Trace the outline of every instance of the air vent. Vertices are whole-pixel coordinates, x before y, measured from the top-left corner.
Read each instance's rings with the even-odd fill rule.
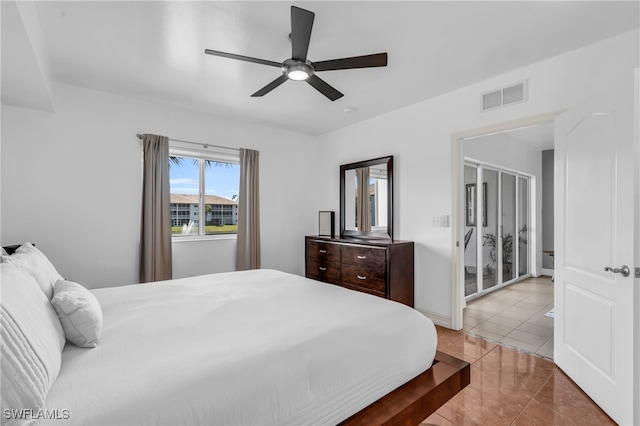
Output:
[[[482,94],[481,99],[481,111],[486,111],[517,103],[523,102],[528,100],[528,79],[519,83],[489,92]]]

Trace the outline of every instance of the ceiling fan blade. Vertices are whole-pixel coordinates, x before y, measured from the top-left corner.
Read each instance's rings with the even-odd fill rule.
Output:
[[[314,61],[313,66],[316,72],[320,71],[324,71],[348,69],[374,67],[382,67],[387,65],[387,53],[374,54],[361,56],[338,59],[315,62]]]
[[[250,96],[253,97],[261,97],[268,93],[289,79],[286,75],[282,74],[282,75],[265,86]]]
[[[282,63],[245,56],[207,49],[205,49],[205,53],[207,54],[233,59],[260,64],[277,67],[282,67]]]
[[[291,33],[292,55],[292,59],[303,61],[306,61],[315,13],[293,6],[291,8]]]
[[[321,79],[314,74],[309,77],[306,81],[312,86],[332,101],[334,101],[344,96],[343,94]]]

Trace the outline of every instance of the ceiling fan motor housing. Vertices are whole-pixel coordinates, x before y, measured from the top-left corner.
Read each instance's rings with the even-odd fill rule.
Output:
[[[287,59],[283,64],[282,68],[282,72],[290,79],[298,81],[305,80],[316,72],[311,62],[307,60],[303,61],[292,59]]]

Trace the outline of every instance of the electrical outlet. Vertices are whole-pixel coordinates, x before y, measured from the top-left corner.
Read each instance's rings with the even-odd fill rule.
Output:
[[[432,219],[432,227],[440,227],[441,225],[441,220],[440,216],[433,216]]]

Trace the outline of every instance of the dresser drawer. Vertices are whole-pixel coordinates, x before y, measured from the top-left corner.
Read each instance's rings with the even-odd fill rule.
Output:
[[[386,278],[384,268],[368,269],[355,265],[342,264],[342,283],[349,286],[353,286],[381,293],[385,293],[386,289]]]
[[[341,249],[340,245],[318,241],[311,240],[307,240],[305,248],[307,258],[314,258],[320,261],[324,261],[331,262],[340,263],[341,259]]]
[[[386,298],[386,294],[382,292],[375,291],[367,288],[349,285],[350,284],[343,283],[341,286],[344,288],[356,291],[363,293],[369,294],[380,297],[385,298]]]
[[[367,246],[351,246],[345,245],[342,249],[342,260],[343,264],[357,265],[358,266],[370,269],[384,269],[386,262],[386,248],[382,248]]]
[[[308,257],[306,265],[307,269],[306,273],[307,277],[331,283],[338,284],[340,283],[340,267],[339,263],[329,262]]]

